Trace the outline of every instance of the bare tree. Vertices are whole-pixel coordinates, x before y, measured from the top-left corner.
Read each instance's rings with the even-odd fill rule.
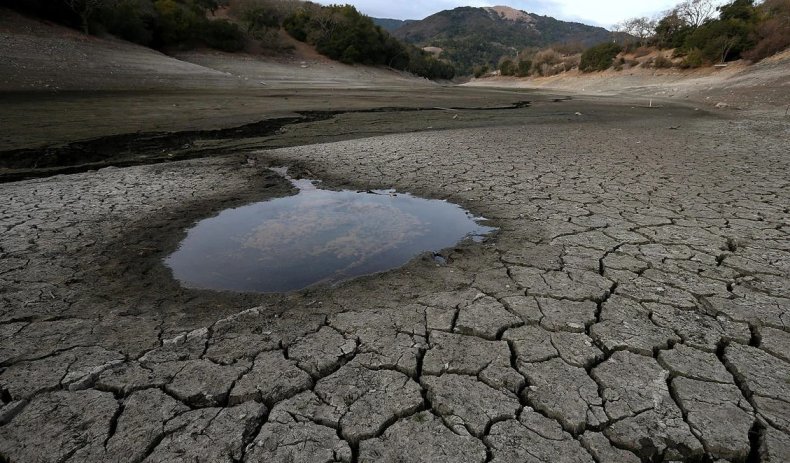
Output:
[[[703,24],[706,21],[714,16],[717,10],[717,2],[714,0],[685,0],[677,6],[675,10],[681,18],[685,20],[689,25],[696,28]]]
[[[98,9],[106,4],[114,3],[114,0],[64,0],[67,5],[80,16],[82,29],[85,34],[89,33],[90,18]]]
[[[652,37],[655,33],[656,21],[650,19],[646,17],[639,17],[626,20],[622,23],[616,25],[615,30],[619,32],[624,32],[632,36],[637,38],[640,45],[644,44],[648,38]]]
[[[616,23],[611,26],[611,39],[613,43],[618,43],[625,44],[628,42],[627,37],[628,37],[627,32],[625,26],[625,21]]]

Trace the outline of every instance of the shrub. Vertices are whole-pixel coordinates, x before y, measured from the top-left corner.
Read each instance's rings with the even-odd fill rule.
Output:
[[[790,47],[790,0],[767,0],[759,6],[763,19],[756,27],[755,35],[756,37],[756,44],[754,48],[743,53],[744,57],[756,62]]]
[[[224,51],[233,52],[242,50],[246,44],[246,37],[242,30],[236,25],[225,20],[204,21],[200,30],[199,40],[209,47]]]
[[[154,6],[157,12],[159,19],[159,28],[158,32],[159,38],[163,45],[176,45],[181,43],[194,41],[194,31],[198,29],[197,24],[203,19],[195,10],[173,0],[156,0]]]
[[[202,44],[212,48],[231,52],[241,50],[246,45],[246,36],[236,24],[223,20],[211,20],[207,19],[204,8],[195,3],[183,3],[172,0],[156,0],[154,6],[159,16],[158,35],[161,45],[182,47]]]
[[[120,0],[112,6],[106,5],[100,9],[96,16],[97,20],[105,31],[120,38],[142,45],[152,45],[155,31],[158,27],[158,14],[149,0]]]
[[[532,62],[532,68],[534,73],[544,77],[558,74],[562,72],[566,69],[563,63],[563,59],[560,53],[551,48],[537,52],[534,56]]]
[[[662,54],[659,54],[653,61],[652,66],[659,69],[665,68],[669,68],[673,67],[673,62]]]
[[[549,66],[557,64],[562,61],[562,56],[557,52],[553,49],[549,48],[549,49],[542,50],[536,53],[533,59],[533,66],[538,69],[545,65],[549,65]]]
[[[674,9],[658,22],[656,28],[655,41],[659,48],[678,48],[682,47],[686,38],[693,30],[697,26],[692,26],[680,11]]]
[[[273,50],[283,50],[290,47],[280,39],[279,31],[284,21],[296,11],[299,6],[298,0],[230,0],[228,14],[243,23],[248,34],[266,48]]]
[[[698,49],[692,49],[687,53],[685,57],[681,63],[680,67],[685,69],[692,68],[698,68],[704,65],[706,61],[702,52]]]
[[[752,46],[751,39],[752,33],[751,28],[747,23],[737,20],[719,20],[707,23],[693,31],[686,39],[685,48],[689,50],[696,49],[701,53],[706,61],[723,61],[740,58],[740,53]]]
[[[528,76],[533,65],[532,61],[523,59],[519,61],[516,72],[517,77],[524,77]]]
[[[740,58],[741,54],[755,46],[754,38],[756,29],[760,19],[758,12],[753,0],[735,0],[719,7],[719,19],[707,21],[695,29],[684,39],[684,48],[688,50],[697,49],[702,55],[705,61],[725,61]]]
[[[613,59],[622,51],[621,46],[615,43],[602,43],[604,44],[597,45],[588,49],[582,54],[579,67],[584,72],[602,71],[609,68],[612,64]]]
[[[563,71],[567,71],[578,67],[580,63],[580,54],[574,54],[576,55],[566,56],[562,60]]]
[[[473,74],[475,78],[480,78],[487,74],[489,71],[489,67],[486,65],[481,65],[483,66],[478,66],[473,69]]]
[[[501,75],[506,76],[515,76],[517,68],[515,64],[512,60],[506,59],[500,63],[499,68]]]
[[[456,72],[455,67],[451,64],[437,59],[431,55],[420,51],[422,58],[427,65],[427,71],[417,75],[431,79],[435,79],[450,80],[454,78]]]
[[[539,66],[541,67],[535,71],[541,76],[546,77],[556,75],[566,71],[565,66],[561,63],[553,65],[545,64]]]
[[[270,28],[280,28],[280,20],[273,12],[264,8],[252,8],[244,11],[241,17],[247,25],[248,32],[252,32],[261,31]]]
[[[782,24],[777,21],[771,21],[763,24],[759,27],[758,32],[761,37],[753,49],[746,51],[742,53],[743,57],[755,62],[759,61],[790,47],[790,28],[789,23]]]

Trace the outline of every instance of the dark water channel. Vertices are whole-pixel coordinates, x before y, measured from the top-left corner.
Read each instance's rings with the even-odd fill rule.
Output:
[[[299,190],[299,194],[226,210],[214,217],[201,221],[191,228],[176,252],[165,259],[165,263],[184,287],[192,288],[267,293],[299,290],[318,284],[332,284],[402,266],[417,255],[450,247],[466,239],[480,240],[496,229],[479,224],[479,220],[457,205],[445,201],[424,199],[388,190],[367,192],[323,190],[317,187],[314,181],[289,179]]]

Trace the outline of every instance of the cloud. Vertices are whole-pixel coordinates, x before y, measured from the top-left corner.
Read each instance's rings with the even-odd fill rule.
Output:
[[[554,4],[550,9],[559,19],[574,19],[583,22],[592,23],[608,27],[625,19],[644,16],[653,17],[671,8],[680,2],[680,0],[642,0],[636,2],[632,0],[610,0],[595,2],[571,0],[557,0],[550,2]],[[527,7],[532,2],[526,1],[515,1],[521,6]]]

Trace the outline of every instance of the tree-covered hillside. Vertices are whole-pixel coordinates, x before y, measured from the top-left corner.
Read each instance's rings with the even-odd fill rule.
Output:
[[[403,20],[383,18],[372,18],[373,22],[388,32],[392,32],[406,25],[416,22],[415,20]]]
[[[492,8],[461,7],[451,10],[442,11],[423,20],[406,25],[394,31],[392,35],[419,46],[432,46],[442,48],[446,58],[454,64],[463,72],[470,72],[475,65],[496,65],[500,58],[507,56],[515,57],[522,49],[530,47],[543,47],[556,43],[578,43],[589,46],[612,39],[612,33],[603,28],[562,21],[549,17],[522,12],[513,19],[504,15]]]
[[[80,29],[87,34],[109,34],[136,43],[158,49],[181,49],[204,46],[230,52],[249,50],[249,44],[255,41],[260,49],[274,49],[278,48],[277,38],[283,28],[295,39],[311,44],[321,54],[348,64],[358,63],[391,67],[431,79],[452,79],[456,72],[453,66],[412,45],[401,42],[350,5],[323,6],[313,2],[297,0],[0,0],[0,5],[11,7],[25,14]]]
[[[341,6],[337,5],[323,6],[309,2],[304,2],[297,7],[291,15],[284,20],[283,27],[292,37],[315,46],[319,53],[346,63],[360,63],[372,65],[383,65],[403,70],[432,79],[452,79],[456,74],[453,66],[440,60],[412,45],[402,43],[379,26],[375,25],[371,18],[363,15],[350,5]]]

